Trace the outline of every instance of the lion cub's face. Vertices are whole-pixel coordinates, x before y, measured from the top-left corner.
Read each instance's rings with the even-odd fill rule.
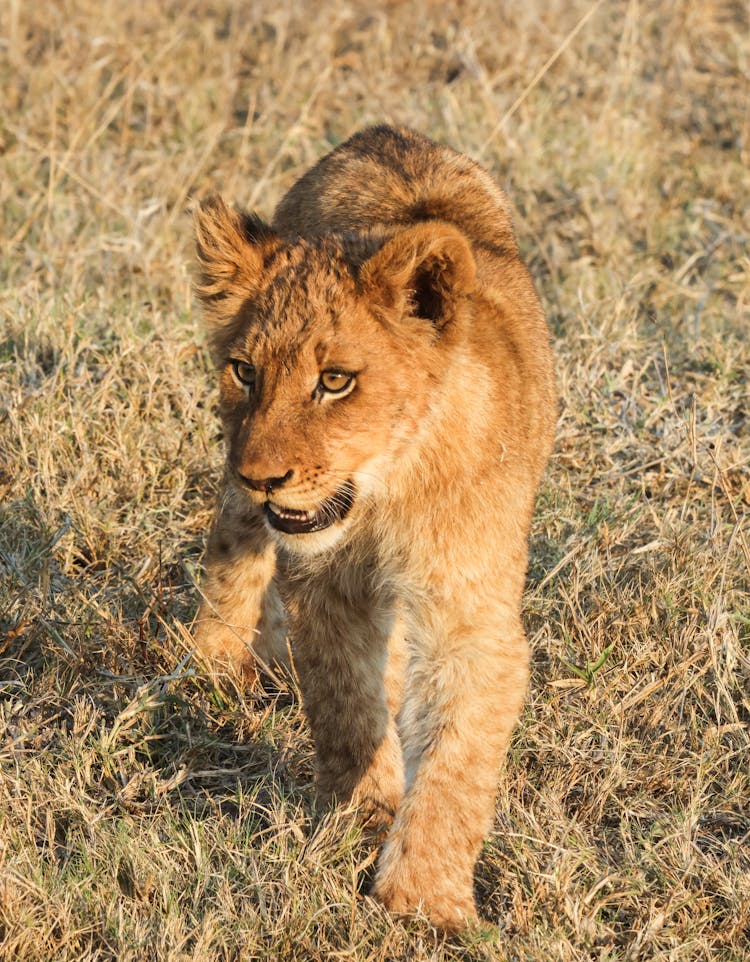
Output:
[[[263,508],[267,523],[284,545],[295,552],[316,553],[333,545],[356,520],[367,501],[388,497],[390,477],[416,440],[446,367],[446,345],[458,338],[475,269],[468,246],[458,231],[444,224],[418,225],[383,243],[371,243],[371,256],[360,239],[356,253],[339,240],[284,242],[256,219],[228,210],[219,199],[202,204],[196,219],[199,258],[203,273],[198,289],[211,330],[213,352],[220,371],[220,408],[225,427],[230,482]]]
[[[327,252],[297,246],[278,251],[277,262],[265,288],[243,308],[245,322],[227,344],[221,362],[220,405],[226,431],[229,477],[263,508],[267,523],[290,547],[307,551],[323,548],[339,538],[366,498],[385,486],[388,463],[399,447],[416,429],[424,408],[425,388],[394,349],[393,336],[374,319],[335,258]]]

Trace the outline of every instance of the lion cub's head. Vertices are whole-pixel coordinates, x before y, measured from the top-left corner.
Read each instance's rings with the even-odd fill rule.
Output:
[[[327,549],[355,522],[367,501],[389,497],[389,483],[416,451],[437,394],[468,319],[476,266],[466,240],[457,229],[443,222],[421,223],[388,237],[334,236],[314,241],[281,237],[255,217],[231,210],[217,197],[202,203],[196,214],[197,246],[201,275],[197,289],[209,327],[212,351],[220,373],[220,408],[225,427],[229,481],[265,510],[266,522],[288,549],[308,554]]]

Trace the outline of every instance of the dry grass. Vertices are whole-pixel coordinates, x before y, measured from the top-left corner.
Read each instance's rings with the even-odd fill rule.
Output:
[[[0,317],[0,571],[0,958],[17,961],[305,959],[734,960],[750,958],[750,584],[748,383],[750,379],[750,8],[745,0],[605,0],[562,48],[592,4],[587,0],[422,5],[393,2],[372,8],[321,2],[8,0],[0,6]],[[496,825],[476,875],[480,908],[494,928],[442,943],[424,921],[396,922],[363,894],[372,852],[341,812],[318,818],[311,806],[311,747],[296,694],[222,694],[191,666],[186,628],[196,607],[193,586],[221,459],[212,379],[190,292],[189,197],[217,189],[266,213],[308,163],[360,126],[379,119],[409,123],[482,159],[509,190],[521,239],[555,330],[563,406],[557,449],[539,504],[525,613],[536,656],[532,691],[500,793]]]

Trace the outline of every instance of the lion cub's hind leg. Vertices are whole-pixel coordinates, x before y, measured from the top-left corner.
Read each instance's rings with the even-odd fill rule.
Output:
[[[401,743],[396,723],[403,698],[405,674],[407,659],[405,636],[405,622],[398,613],[395,618],[387,640],[386,663],[383,681],[388,717],[386,734],[369,767],[353,792],[352,798],[369,830],[384,841],[386,831],[390,828],[404,793],[404,768]]]
[[[275,580],[276,568],[275,549],[262,520],[249,505],[238,506],[229,500],[219,508],[209,539],[205,561],[206,573],[201,590],[203,600],[197,616],[194,635],[198,651],[215,668],[241,672],[249,680],[257,679],[258,670],[288,668],[289,660],[286,645],[285,613]]]
[[[404,792],[404,777],[400,743],[394,717],[400,701],[403,635],[401,623],[388,610],[388,603],[367,593],[364,577],[355,594],[340,590],[332,573],[327,571],[320,576],[289,578],[294,661],[316,750],[318,794],[323,801],[353,802],[368,827],[377,832],[390,826]]]

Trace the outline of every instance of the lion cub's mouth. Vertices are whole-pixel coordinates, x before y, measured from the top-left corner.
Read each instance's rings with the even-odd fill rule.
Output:
[[[287,534],[313,533],[327,528],[333,524],[344,519],[351,509],[355,495],[354,483],[348,480],[338,492],[326,500],[316,509],[308,510],[291,509],[267,500],[264,506],[266,517],[272,528]]]

